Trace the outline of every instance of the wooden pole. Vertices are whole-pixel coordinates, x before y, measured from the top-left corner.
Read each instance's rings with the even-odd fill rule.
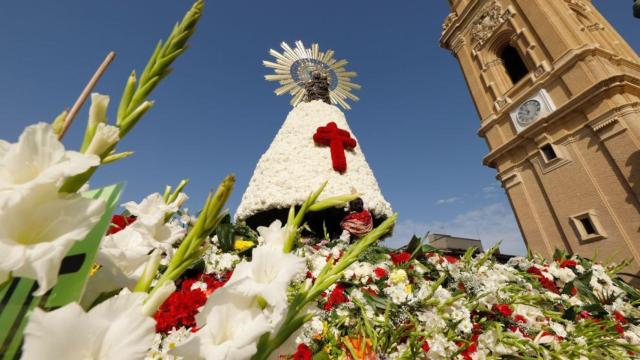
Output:
[[[58,137],[61,140],[64,136],[71,125],[77,114],[87,99],[93,89],[110,64],[115,58],[116,54],[112,50],[105,58],[94,74],[91,78],[78,98],[67,115],[65,119],[63,127]]]

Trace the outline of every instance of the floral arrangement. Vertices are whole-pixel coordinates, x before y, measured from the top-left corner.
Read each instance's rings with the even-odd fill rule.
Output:
[[[0,329],[0,357],[31,359],[370,359],[486,359],[499,357],[569,359],[638,357],[640,350],[640,292],[615,276],[624,265],[604,264],[558,252],[551,262],[538,257],[514,258],[504,265],[493,258],[493,249],[484,254],[471,250],[459,258],[439,252],[415,238],[401,250],[388,249],[377,243],[394,227],[395,214],[373,228],[371,214],[364,210],[358,193],[319,199],[327,183],[311,193],[301,206],[290,208],[286,222],[277,221],[254,230],[241,223],[234,224],[224,207],[236,181],[230,174],[208,195],[200,211],[193,213],[185,208],[187,180],[137,202],[123,203],[124,212],[112,216],[109,226],[100,232],[92,272],[81,281],[82,297],[55,307],[38,307],[21,312],[25,320]],[[61,141],[101,72],[97,74],[71,111],[62,113],[50,124],[42,123],[27,127],[15,144],[0,140],[0,325],[12,305],[10,298],[18,279],[31,279],[37,283],[29,297],[39,297],[41,306],[61,280],[61,268],[70,249],[96,232],[101,218],[111,215],[104,199],[86,197],[87,184],[100,166],[129,157],[133,152],[116,152],[117,145],[154,105],[148,98],[160,81],[170,73],[173,61],[183,53],[201,15],[203,2],[198,0],[173,29],[167,40],[158,44],[139,79],[134,72],[127,78],[113,124],[108,123],[109,96],[93,93],[84,139],[79,151],[67,150]],[[311,234],[305,225],[306,214],[347,206],[354,210],[340,223],[345,230],[337,240],[326,234]],[[10,353],[5,346],[8,338],[25,338],[19,353]]]

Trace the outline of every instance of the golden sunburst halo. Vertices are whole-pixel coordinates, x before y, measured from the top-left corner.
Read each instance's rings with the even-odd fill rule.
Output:
[[[329,82],[330,97],[332,104],[337,104],[346,109],[350,109],[347,99],[354,101],[360,100],[351,91],[355,89],[360,89],[361,86],[351,81],[358,73],[347,71],[344,66],[349,62],[343,59],[338,61],[334,59],[334,51],[329,49],[325,52],[320,51],[319,45],[315,43],[306,49],[302,41],[296,41],[296,47],[292,48],[285,42],[281,42],[282,53],[272,49],[268,52],[274,57],[275,61],[263,61],[263,65],[274,70],[274,74],[265,75],[265,79],[269,81],[278,81],[281,86],[275,90],[276,96],[288,93],[293,97],[290,102],[293,107],[305,99],[304,85],[311,77],[312,71],[319,71],[326,75]]]

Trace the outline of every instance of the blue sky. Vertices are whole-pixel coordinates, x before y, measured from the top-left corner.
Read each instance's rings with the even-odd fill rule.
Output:
[[[413,232],[423,233],[428,230],[481,238],[486,246],[503,239],[502,252],[522,254],[524,247],[507,200],[495,177],[494,170],[481,166],[481,158],[488,152],[483,140],[476,135],[479,122],[456,60],[438,45],[442,21],[449,12],[446,0],[368,1],[209,1],[190,50],[175,65],[175,71],[152,95],[157,104],[120,146],[120,150],[135,150],[136,156],[101,169],[91,184],[95,187],[127,179],[125,200],[137,200],[185,177],[192,180],[186,192],[192,196],[189,207],[198,208],[207,191],[231,171],[237,175],[237,188],[228,206],[234,211],[260,155],[264,152],[290,109],[287,98],[273,95],[275,85],[262,80],[267,71],[261,64],[269,48],[278,49],[280,41],[318,42],[322,49],[333,48],[337,57],[349,59],[348,68],[360,73],[356,81],[364,86],[357,94],[363,99],[345,114],[386,196],[401,217],[392,243],[399,244]],[[89,77],[110,49],[119,55],[95,90],[112,96],[113,105],[117,104],[126,77],[133,68],[140,72],[158,39],[165,37],[173,24],[191,4],[187,1],[126,1],[35,0],[0,2],[0,49],[0,137],[13,142],[27,124],[49,120],[74,101]],[[639,21],[631,17],[631,1],[593,1],[636,50],[640,49]],[[84,126],[86,107],[65,140],[67,147],[77,149]]]

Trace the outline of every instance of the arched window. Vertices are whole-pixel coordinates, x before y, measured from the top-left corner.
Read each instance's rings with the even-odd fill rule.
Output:
[[[514,85],[517,83],[529,73],[529,71],[519,53],[512,45],[507,45],[500,51],[499,56],[502,61],[506,71]]]

